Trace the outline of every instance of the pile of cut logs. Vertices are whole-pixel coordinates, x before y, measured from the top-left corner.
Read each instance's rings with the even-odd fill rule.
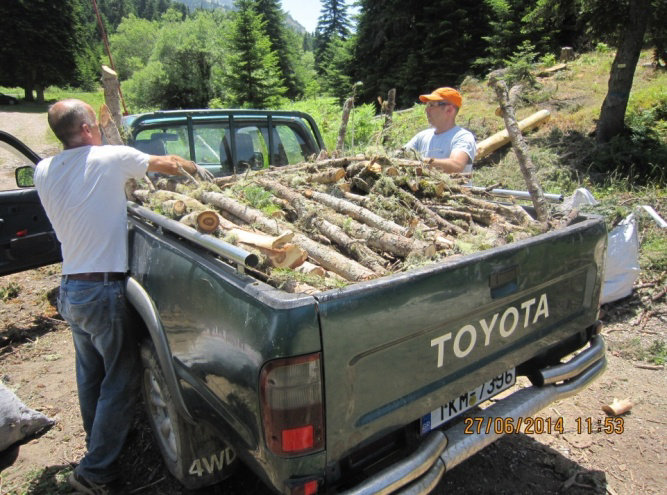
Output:
[[[482,191],[465,187],[470,177],[441,174],[418,161],[395,158],[356,156],[328,159],[215,179],[213,183],[199,183],[192,177],[185,182],[163,179],[135,184],[128,193],[132,199],[157,212],[254,253],[262,260],[252,271],[256,277],[284,290],[309,293],[383,276],[454,256],[493,247],[543,232],[547,227],[537,222],[518,205],[498,202]]]

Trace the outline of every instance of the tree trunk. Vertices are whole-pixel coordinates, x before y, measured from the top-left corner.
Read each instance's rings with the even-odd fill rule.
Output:
[[[106,104],[102,104],[99,113],[99,121],[102,132],[104,135],[108,144],[115,145],[124,145],[121,135],[108,107]]]
[[[24,100],[27,102],[33,102],[35,101],[33,92],[33,88],[32,84],[25,84],[27,85],[23,88],[24,90]]]
[[[365,208],[352,203],[343,199],[332,196],[327,194],[314,191],[309,191],[304,195],[333,209],[342,214],[347,215],[356,220],[386,232],[407,237],[409,233],[408,229],[382,217]]]
[[[122,124],[121,120],[122,118],[120,96],[120,85],[115,71],[105,65],[102,65],[102,82],[104,89],[104,94],[105,102],[118,129],[120,129]]]
[[[350,114],[352,107],[354,103],[354,97],[350,97],[345,101],[343,111],[341,123],[339,130],[338,138],[336,146],[336,151],[342,151],[344,146],[344,141],[345,137]]]
[[[603,102],[596,130],[596,138],[599,143],[606,143],[613,137],[621,133],[624,127],[624,119],[635,70],[639,58],[651,8],[651,0],[631,0],[625,26],[611,70],[608,86],[608,92]]]
[[[518,125],[513,107],[509,101],[508,91],[506,83],[492,74],[489,78],[489,84],[495,91],[501,107],[504,121],[511,140],[516,155],[536,212],[537,218],[540,222],[546,222],[550,219],[546,200],[541,187],[534,172],[534,167],[528,153],[528,148]]]
[[[43,86],[39,85],[36,88],[36,102],[39,103],[44,103],[45,101],[44,91],[45,91]]]
[[[387,273],[384,267],[385,261],[378,255],[365,245],[363,241],[349,237],[341,228],[320,217],[315,216],[310,218],[310,222],[314,226],[326,237],[336,244],[362,265],[372,270],[379,275],[384,275]]]

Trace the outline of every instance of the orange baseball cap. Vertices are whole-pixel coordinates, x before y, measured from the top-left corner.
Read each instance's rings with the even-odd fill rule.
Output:
[[[430,94],[420,95],[418,99],[422,102],[435,101],[445,101],[450,103],[454,105],[459,108],[462,106],[462,96],[458,91],[453,88],[449,87],[443,87],[435,90]]]

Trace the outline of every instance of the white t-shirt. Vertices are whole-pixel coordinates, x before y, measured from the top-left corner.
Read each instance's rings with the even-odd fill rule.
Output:
[[[127,179],[142,177],[147,171],[149,155],[127,146],[83,146],[63,151],[58,155],[41,160],[35,171],[34,182],[43,206],[61,244],[63,259],[62,274],[70,274],[92,272],[127,272],[127,217],[124,185]]]
[[[469,131],[459,126],[456,126],[440,134],[435,134],[435,128],[430,128],[420,132],[416,135],[406,144],[405,148],[411,148],[417,151],[425,158],[449,158],[452,151],[457,150],[465,151],[470,158],[463,171],[465,173],[472,172],[472,165],[476,152],[476,142],[473,134]]]

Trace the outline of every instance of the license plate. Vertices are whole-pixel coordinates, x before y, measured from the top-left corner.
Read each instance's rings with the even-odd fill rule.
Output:
[[[451,419],[507,389],[514,385],[516,381],[516,374],[514,368],[489,380],[483,384],[468,392],[454,399],[447,404],[439,407],[421,418],[421,433],[425,434],[441,425]]]

